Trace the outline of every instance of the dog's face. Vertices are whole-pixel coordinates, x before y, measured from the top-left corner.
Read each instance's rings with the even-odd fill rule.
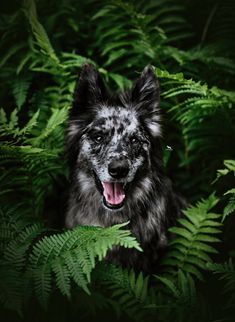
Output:
[[[108,95],[100,76],[93,66],[87,64],[82,71],[75,92],[74,104],[71,113],[68,136],[69,140],[70,151],[75,151],[75,161],[78,166],[82,164],[83,171],[78,173],[77,179],[84,189],[92,189],[92,183],[100,193],[104,206],[110,210],[120,210],[124,206],[126,201],[131,193],[134,180],[141,178],[141,174],[150,169],[151,157],[150,158],[152,141],[160,136],[159,112],[158,108],[159,102],[159,88],[157,80],[151,67],[146,67],[140,77],[131,91],[122,94],[117,97],[112,98]]]

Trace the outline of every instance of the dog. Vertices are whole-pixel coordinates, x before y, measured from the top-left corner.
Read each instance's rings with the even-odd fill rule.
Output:
[[[165,173],[163,164],[162,137],[159,83],[152,66],[146,66],[140,76],[131,89],[112,96],[107,89],[99,73],[93,65],[87,63],[82,69],[75,88],[73,105],[70,111],[67,136],[68,156],[70,171],[70,187],[66,217],[66,227],[71,228],[80,225],[108,227],[119,223],[130,222],[127,226],[139,242],[144,252],[116,246],[108,252],[107,260],[122,266],[149,273],[156,271],[159,260],[166,249],[169,237],[168,228],[176,223],[176,219],[180,216],[183,203],[180,198],[173,190],[171,182]]]

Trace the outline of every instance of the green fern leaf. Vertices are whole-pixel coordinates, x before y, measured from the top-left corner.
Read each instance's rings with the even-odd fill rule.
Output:
[[[136,240],[130,236],[129,230],[119,230],[127,224],[121,224],[104,229],[92,227],[77,227],[73,230],[67,231],[63,233],[45,237],[34,246],[30,258],[30,270],[36,271],[34,276],[36,288],[36,292],[39,297],[40,302],[44,307],[47,302],[51,288],[51,272],[53,271],[56,275],[56,282],[58,287],[64,295],[70,296],[70,281],[71,279],[88,294],[90,294],[88,287],[91,272],[94,267],[96,258],[100,260],[106,256],[108,250],[115,245],[122,245],[125,247],[132,247],[140,249]]]
[[[35,292],[39,301],[43,308],[46,308],[48,303],[49,298],[51,291],[52,286],[51,285],[51,278],[52,278],[51,274],[51,270],[49,266],[47,265],[43,265],[34,269],[33,274],[35,288]]]
[[[228,203],[224,209],[223,215],[223,219],[222,219],[224,222],[225,218],[226,218],[235,211],[235,193],[232,193],[230,192],[235,190],[233,189],[227,192],[227,193],[231,194],[231,196]]]
[[[90,292],[87,286],[87,281],[84,275],[84,273],[79,262],[78,261],[76,257],[78,257],[73,253],[71,252],[65,256],[64,259],[71,277],[72,277],[75,283],[80,287],[88,294],[90,294]]]
[[[59,60],[54,51],[45,30],[41,24],[38,20],[37,15],[35,4],[33,0],[25,0],[24,2],[25,8],[25,12],[28,18],[33,32],[36,39],[38,45],[42,52],[50,58],[52,62],[56,64],[57,65],[59,65]]]
[[[31,78],[29,77],[24,77],[20,76],[22,77],[17,78],[13,81],[12,88],[12,92],[14,96],[18,109],[20,109],[22,107],[26,100],[28,92],[31,82]]]
[[[64,260],[63,258],[57,258],[53,261],[52,266],[52,270],[55,274],[56,278],[56,284],[59,289],[64,296],[65,294],[68,298],[69,297],[71,296],[70,289],[70,278],[69,271],[65,265]]]
[[[24,135],[31,132],[32,128],[36,126],[37,124],[40,111],[41,110],[39,110],[35,112],[32,117],[24,127],[19,131],[19,135]]]
[[[210,212],[210,211],[219,200],[212,194],[208,199],[197,203],[196,207],[191,207],[184,211],[186,217],[178,220],[182,227],[173,227],[168,230],[177,236],[170,243],[171,247],[162,263],[162,264],[166,266],[164,272],[172,274],[172,267],[175,267],[183,272],[191,274],[199,279],[203,278],[200,270],[205,269],[207,261],[211,261],[208,255],[217,251],[207,243],[218,243],[220,240],[212,235],[222,232],[219,228],[214,229],[215,225],[213,223],[221,217],[221,215]],[[218,228],[220,225],[216,225]]]
[[[163,284],[167,286],[167,287],[175,297],[179,297],[180,296],[180,292],[179,291],[173,282],[169,279],[161,276],[155,275],[154,275],[157,279],[161,281]]]

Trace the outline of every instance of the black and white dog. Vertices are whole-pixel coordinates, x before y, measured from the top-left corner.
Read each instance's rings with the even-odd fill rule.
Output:
[[[82,70],[75,91],[73,105],[70,114],[68,133],[68,151],[71,173],[71,183],[66,220],[66,227],[71,228],[77,225],[88,225],[105,227],[129,221],[128,227],[139,242],[144,252],[116,247],[109,252],[107,258],[113,262],[147,272],[154,271],[157,263],[168,242],[168,228],[174,224],[181,211],[181,199],[173,192],[170,180],[165,176],[162,158],[159,100],[159,85],[152,66],[147,66],[131,90],[112,97],[107,91],[98,72],[93,65],[86,64]]]

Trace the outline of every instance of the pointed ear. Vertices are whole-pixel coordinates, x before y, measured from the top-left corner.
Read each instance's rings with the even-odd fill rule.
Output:
[[[144,68],[144,69],[140,77],[136,82],[132,90],[132,94],[131,96],[134,107],[138,111],[141,120],[142,120],[149,131],[153,136],[157,136],[161,135],[160,122],[160,112],[159,108],[160,100],[160,94],[159,83],[155,74],[153,67],[149,65]]]
[[[85,64],[82,68],[80,75],[75,88],[73,106],[71,112],[72,116],[80,115],[82,111],[86,111],[87,108],[105,100],[106,96],[106,89],[104,84],[98,71],[93,64]]]
[[[67,136],[67,143],[68,155],[70,155],[70,150],[73,151],[76,147],[75,143],[82,134],[86,128],[92,121],[93,117],[96,112],[97,106],[98,105],[107,99],[107,92],[104,84],[97,69],[93,65],[89,64],[85,64],[82,69],[75,88],[73,104],[70,110],[68,123]]]

